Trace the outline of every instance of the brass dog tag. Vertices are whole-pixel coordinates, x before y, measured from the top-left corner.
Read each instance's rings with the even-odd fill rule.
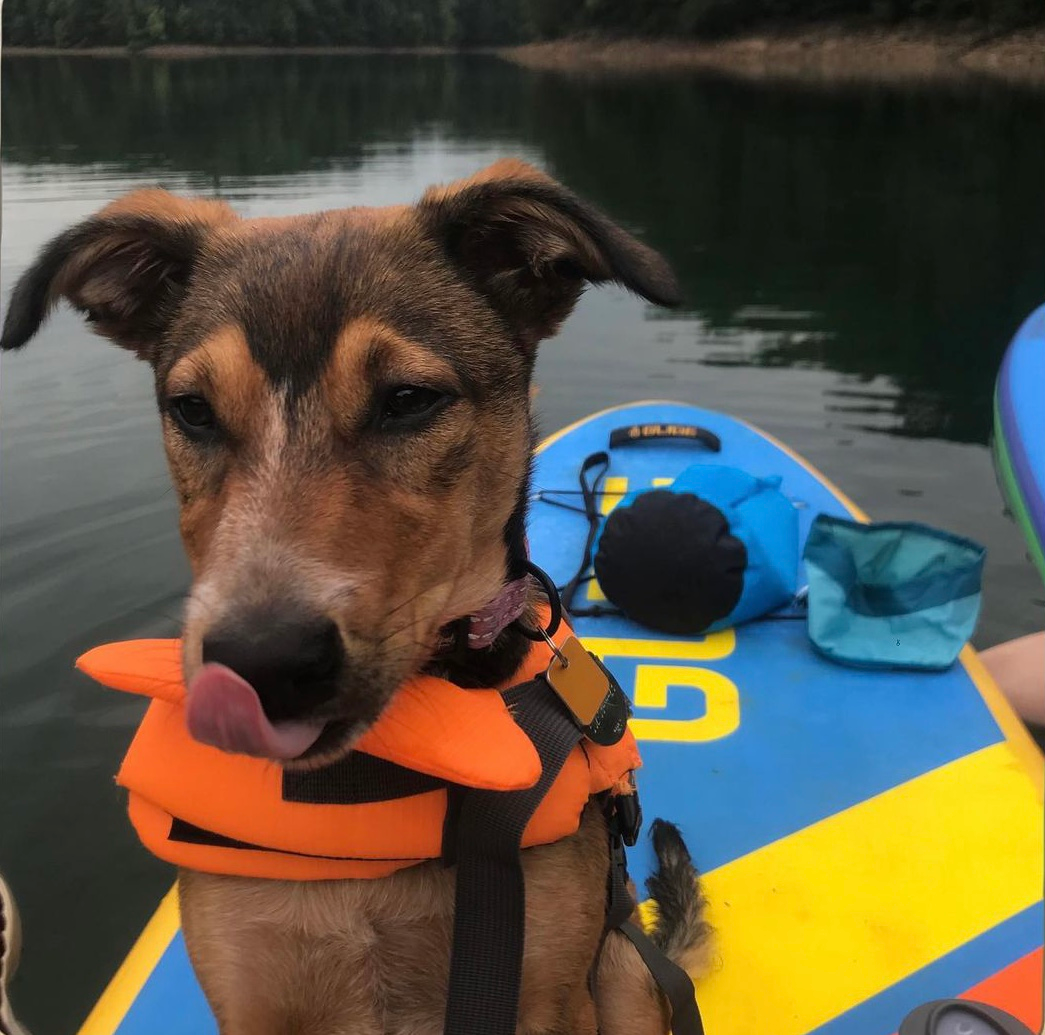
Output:
[[[545,675],[547,681],[563,701],[586,736],[596,744],[608,746],[618,743],[624,734],[631,711],[630,702],[615,679],[595,655],[587,651],[576,637],[570,636],[553,656]]]

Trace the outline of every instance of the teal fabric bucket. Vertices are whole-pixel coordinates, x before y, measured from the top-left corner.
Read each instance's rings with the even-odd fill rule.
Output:
[[[985,548],[972,541],[916,523],[882,523],[862,524],[821,514],[813,523],[804,551],[808,582],[808,632],[815,649],[836,662],[867,668],[941,670],[949,668],[973,633],[979,613]]]

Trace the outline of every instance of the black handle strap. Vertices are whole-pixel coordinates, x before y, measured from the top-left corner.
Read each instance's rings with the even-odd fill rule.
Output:
[[[610,449],[651,440],[675,439],[698,442],[711,451],[716,453],[721,451],[721,439],[709,430],[693,425],[658,423],[632,425],[615,429],[610,433],[609,444]]]
[[[599,530],[601,520],[597,502],[600,485],[609,468],[610,460],[608,452],[601,451],[589,455],[582,464],[579,476],[579,482],[584,506],[584,510],[589,526],[581,563],[575,574],[564,587],[561,595],[563,607],[571,614],[577,614],[572,605],[578,589],[592,563],[592,549]],[[588,474],[594,470],[594,477],[589,485]]]

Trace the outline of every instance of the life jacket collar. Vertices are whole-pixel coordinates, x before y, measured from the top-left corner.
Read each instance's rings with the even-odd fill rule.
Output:
[[[415,771],[461,785],[492,790],[519,790],[533,786],[541,774],[540,760],[532,743],[514,722],[498,689],[465,690],[445,680],[426,676],[409,679],[399,688],[378,720],[359,740],[354,749]],[[120,642],[99,646],[79,657],[76,667],[99,683],[113,689],[145,696],[183,709],[187,693],[182,675],[182,642],[178,639],[152,639]],[[534,664],[524,664],[525,678],[532,678]],[[210,752],[219,750],[200,745]]]

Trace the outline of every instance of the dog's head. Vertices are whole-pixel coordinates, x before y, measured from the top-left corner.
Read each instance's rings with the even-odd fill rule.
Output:
[[[657,303],[675,302],[675,279],[661,258],[541,172],[518,162],[504,160],[466,181],[431,190],[413,207],[339,210],[301,217],[244,220],[221,202],[183,199],[159,190],[132,193],[51,241],[13,290],[1,347],[19,349],[35,334],[52,305],[64,297],[103,335],[151,363],[167,455],[180,506],[181,530],[194,575],[184,626],[185,672],[198,725],[226,745],[276,758],[302,757],[314,764],[338,756],[375,720],[400,681],[426,666],[446,624],[479,609],[497,594],[520,542],[531,441],[529,389],[537,343],[555,332],[587,283],[616,282]]]

